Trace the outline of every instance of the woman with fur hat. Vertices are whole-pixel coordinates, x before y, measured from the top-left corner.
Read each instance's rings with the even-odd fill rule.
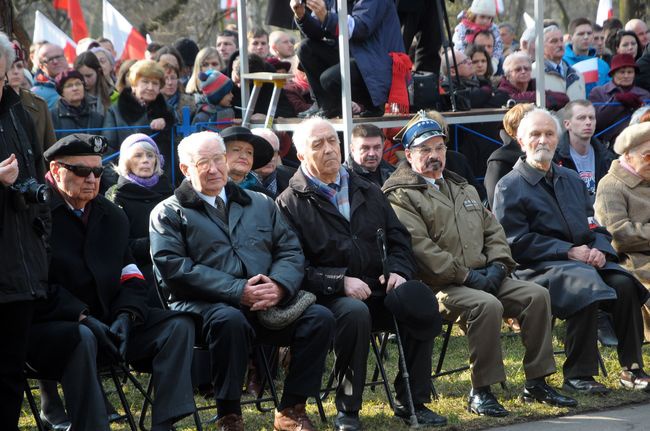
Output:
[[[455,48],[460,51],[465,51],[468,45],[474,43],[474,38],[478,32],[485,30],[490,31],[494,37],[494,43],[493,58],[501,59],[503,52],[503,43],[500,36],[499,28],[494,22],[497,12],[494,0],[473,0],[469,9],[461,13],[460,22],[454,30],[453,41]]]
[[[632,113],[650,99],[650,92],[634,85],[635,76],[639,69],[632,55],[628,54],[617,54],[612,59],[609,74],[611,81],[601,86],[593,88],[588,98],[596,106],[596,133],[602,141],[613,144],[616,138],[629,124],[629,118]]]
[[[94,105],[94,97],[86,94],[85,83],[83,75],[79,72],[73,69],[69,69],[60,73],[55,79],[57,91],[61,97],[59,98],[51,112],[52,122],[58,138],[61,138],[73,133],[77,130],[85,132],[93,133],[87,129],[102,128],[104,117],[92,108]]]

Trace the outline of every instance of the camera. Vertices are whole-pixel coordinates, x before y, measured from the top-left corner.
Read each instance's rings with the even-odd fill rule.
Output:
[[[50,190],[47,185],[41,184],[34,178],[29,178],[21,182],[17,183],[11,186],[11,189],[14,193],[14,205],[16,209],[26,209],[31,204],[45,204],[49,201],[50,195]]]

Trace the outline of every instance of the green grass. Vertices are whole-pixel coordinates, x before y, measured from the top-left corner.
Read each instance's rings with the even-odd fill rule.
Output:
[[[602,376],[598,379],[614,390],[606,397],[577,396],[580,405],[575,409],[557,408],[539,404],[523,404],[518,398],[524,379],[522,363],[523,349],[519,337],[508,335],[501,338],[508,381],[505,390],[498,385],[493,386],[493,391],[511,414],[505,418],[491,418],[481,417],[468,413],[465,408],[470,385],[470,373],[466,371],[436,379],[435,386],[441,397],[427,405],[433,410],[447,417],[449,424],[440,430],[475,430],[563,415],[611,408],[622,405],[650,401],[650,394],[620,388],[617,377],[620,370],[615,349],[600,347],[609,375],[606,379]],[[364,405],[361,415],[364,429],[383,431],[409,429],[394,417],[390,410],[382,387],[378,386],[374,392],[367,388],[364,394]],[[443,368],[454,368],[466,364],[468,355],[466,338],[455,327]],[[273,413],[259,413],[254,407],[244,406],[244,418],[246,429],[273,431]],[[316,407],[312,400],[308,408],[315,425],[324,430],[332,429],[333,418],[336,413],[332,393],[323,405],[329,422],[323,425],[319,420]],[[390,342],[386,365],[391,382],[397,372],[397,348]],[[20,430],[36,430],[35,423],[25,401],[20,424]],[[125,388],[133,411],[140,410],[141,398],[130,385]],[[562,382],[561,366],[564,359],[563,355],[556,355],[557,366],[560,371],[549,378],[549,383],[555,387],[560,387]],[[557,351],[562,349],[561,337],[564,326],[560,323],[554,330],[554,345]],[[179,430],[194,430],[193,422],[187,418],[178,425]],[[368,372],[369,379],[374,368],[374,356],[370,352]],[[112,424],[112,430],[129,430],[126,423]],[[434,367],[442,340],[438,338],[434,350]],[[214,410],[201,412],[202,419],[206,420],[215,414]],[[650,365],[650,351],[644,346],[644,362]],[[209,405],[198,395],[196,399],[199,405]],[[110,395],[114,405],[118,406],[117,397]],[[328,360],[328,368],[332,363],[331,354]],[[282,385],[278,383],[279,392]],[[146,382],[146,376],[141,378]]]

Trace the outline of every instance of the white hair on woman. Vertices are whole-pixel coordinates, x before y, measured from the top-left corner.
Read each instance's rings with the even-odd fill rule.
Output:
[[[132,173],[129,167],[129,162],[137,150],[141,150],[154,155],[156,160],[153,175],[163,175],[164,171],[158,158],[156,150],[152,145],[145,141],[139,141],[128,147],[125,151],[120,153],[119,161],[115,169],[120,176],[125,177]]]
[[[503,69],[506,74],[510,73],[513,64],[518,60],[525,60],[530,66],[531,62],[527,54],[521,51],[517,51],[507,56],[503,64]]]
[[[204,142],[211,140],[216,142],[223,153],[227,151],[222,137],[218,133],[211,131],[203,131],[194,133],[184,138],[179,144],[177,150],[179,158],[179,162],[188,165],[193,162],[194,148]]]

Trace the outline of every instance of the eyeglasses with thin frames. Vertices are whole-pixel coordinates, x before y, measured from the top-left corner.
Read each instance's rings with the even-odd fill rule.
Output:
[[[223,165],[226,161],[226,154],[221,153],[214,156],[210,157],[201,158],[195,162],[195,167],[201,172],[207,171],[212,165],[216,165],[218,167]]]

